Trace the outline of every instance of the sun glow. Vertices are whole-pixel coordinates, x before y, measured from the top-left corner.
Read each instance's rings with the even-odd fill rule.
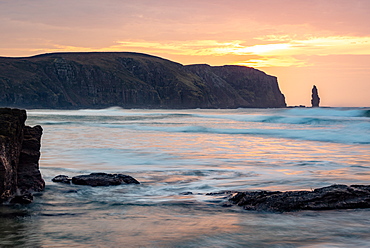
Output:
[[[44,52],[72,51],[83,51],[87,52],[92,51],[109,52],[126,51],[147,53],[172,58],[170,57],[183,56],[197,58],[208,57],[206,58],[229,57],[234,59],[229,64],[241,65],[260,68],[271,67],[296,67],[311,66],[312,64],[307,60],[308,56],[324,56],[333,54],[340,55],[354,55],[359,54],[364,55],[370,55],[370,37],[339,36],[319,37],[310,37],[295,39],[285,35],[281,36],[266,36],[256,38],[247,45],[245,41],[239,40],[229,40],[225,41],[211,40],[164,41],[158,41],[130,40],[116,41],[114,45],[105,47],[95,48],[56,45]]]
[[[292,46],[289,44],[269,44],[265,45],[256,45],[249,47],[245,47],[237,50],[236,53],[241,54],[251,53],[259,55],[264,54],[273,53],[279,50],[285,50],[290,48]]]
[[[105,47],[89,47],[65,46],[57,44],[51,45],[49,49],[41,51],[34,50],[39,53],[45,52],[78,51],[88,52],[92,51],[105,52],[115,52],[122,51],[147,53],[164,57],[174,60],[185,57],[198,61],[203,61],[202,58],[207,58],[204,62],[214,65],[220,65],[217,58],[230,58],[228,64],[240,65],[258,68],[277,67],[305,67],[314,65],[309,59],[310,56],[344,55],[370,55],[370,37],[341,36],[313,37],[312,36],[296,38],[285,35],[280,36],[274,35],[266,35],[268,36],[257,37],[247,42],[242,40],[206,40],[166,41],[126,40],[116,41],[113,45]]]

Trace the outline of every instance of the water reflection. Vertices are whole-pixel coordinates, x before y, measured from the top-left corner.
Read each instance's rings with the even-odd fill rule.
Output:
[[[32,221],[32,212],[28,211],[27,209],[23,209],[16,206],[0,206],[0,247],[42,247],[42,242],[39,231],[40,227],[39,223]]]
[[[31,214],[20,218],[22,225],[18,226],[16,221],[6,223],[16,227],[15,237],[34,232],[37,237],[42,240],[42,247],[116,247],[120,245],[130,247],[311,247],[319,246],[350,247],[365,247],[370,243],[368,229],[370,222],[368,210],[348,211],[308,212],[285,214],[246,212],[237,207],[226,208],[220,207],[225,199],[205,195],[205,193],[226,190],[298,190],[327,186],[334,183],[353,184],[368,184],[370,177],[370,159],[369,146],[341,142],[348,137],[355,141],[362,140],[354,136],[342,137],[334,126],[326,125],[306,124],[305,120],[288,118],[282,123],[274,121],[275,110],[201,110],[187,111],[111,110],[95,111],[57,111],[52,115],[30,116],[29,120],[44,127],[41,166],[47,185],[46,193],[30,206]],[[128,174],[138,179],[142,185],[96,188],[56,184],[51,182],[51,178],[59,174],[72,176],[93,171],[110,171]],[[323,134],[334,136],[333,142],[310,141],[313,135],[318,141]],[[94,114],[110,112],[105,116]]]
[[[339,247],[367,247],[370,241],[368,230],[370,223],[369,210],[348,210],[315,212],[309,211],[281,214],[246,212],[236,208],[213,208],[202,204],[169,202],[150,206],[144,205],[134,205],[116,202],[115,204],[104,202],[79,200],[66,205],[67,196],[58,195],[59,201],[49,202],[40,206],[41,202],[36,201],[29,209],[23,210],[1,207],[0,226],[0,247],[151,247],[201,247],[205,245],[209,247],[324,247],[328,246]],[[43,200],[47,200],[52,195],[45,195]]]

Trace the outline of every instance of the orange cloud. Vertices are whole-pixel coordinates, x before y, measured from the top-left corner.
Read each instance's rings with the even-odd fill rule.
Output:
[[[134,40],[118,41],[112,46],[96,48],[88,47],[57,45],[48,44],[49,48],[45,52],[72,51],[82,51],[86,52],[91,51],[133,51],[135,52],[139,51],[154,54],[177,56],[200,57],[210,57],[235,56],[241,58],[235,60],[232,64],[242,65],[261,68],[264,67],[287,67],[294,66],[298,67],[307,66],[313,66],[312,61],[307,60],[308,56],[341,55],[370,55],[370,37],[339,36],[319,37],[311,37],[299,40],[290,38],[284,34],[283,36],[272,36],[260,37],[255,40],[255,44],[247,45],[243,40],[225,40],[221,41],[215,40],[198,40],[176,41],[156,41]],[[265,44],[257,44],[261,39]],[[241,59],[245,56],[246,60]],[[33,50],[38,52],[38,49]]]
[[[370,20],[370,0],[337,1],[308,0],[263,0],[259,1],[245,0],[190,0],[184,1],[162,0],[140,0],[130,1],[108,0],[104,1],[92,0],[36,1],[18,0],[16,1],[0,1],[0,32],[2,36],[0,44],[0,56],[26,56],[49,52],[129,51],[152,54],[185,64],[206,63],[213,65],[235,64],[256,67],[277,76],[290,104],[301,104],[303,97],[299,92],[303,94],[310,91],[313,83],[320,86],[320,81],[324,85],[336,89],[336,92],[323,97],[323,105],[351,105],[343,100],[348,98],[348,88],[352,89],[353,102],[360,106],[369,106],[369,75],[367,66],[370,58],[370,29],[368,24]],[[326,89],[321,85],[320,91],[323,95]]]

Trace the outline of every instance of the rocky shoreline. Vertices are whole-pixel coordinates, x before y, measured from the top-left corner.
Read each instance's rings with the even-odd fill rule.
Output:
[[[287,212],[303,210],[322,210],[345,209],[370,208],[370,185],[353,185],[349,186],[345,185],[331,185],[331,186],[315,189],[311,191],[288,191],[284,192],[276,191],[261,191],[239,192],[234,193],[229,199],[231,203],[244,208],[246,210],[277,212]]]
[[[13,204],[18,203],[25,204],[33,202],[33,193],[43,191],[45,187],[45,183],[41,175],[39,168],[39,163],[41,143],[41,138],[43,131],[41,126],[30,127],[25,125],[27,115],[25,110],[6,108],[0,108],[0,204]],[[357,208],[370,208],[370,185],[332,185],[330,186],[316,189],[309,191],[260,191],[232,192],[210,193],[206,195],[224,195],[229,204],[224,204],[225,206],[230,204],[242,207],[246,210],[276,212],[284,212],[306,210],[356,209]],[[52,181],[55,182],[79,185],[98,186],[107,186],[125,184],[141,184],[138,180],[130,176],[122,174],[92,173],[89,175],[81,175],[70,178],[65,175],[56,176]],[[184,192],[183,195],[187,195],[192,194],[192,192]]]

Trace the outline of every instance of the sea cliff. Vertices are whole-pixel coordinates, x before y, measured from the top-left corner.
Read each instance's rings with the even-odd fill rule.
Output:
[[[264,108],[273,107],[286,107],[285,99],[278,86],[277,78],[255,69],[241,66],[222,66],[214,67],[207,65],[192,65],[186,66],[158,57],[137,53],[53,53],[24,58],[10,58],[0,57],[0,106],[30,108],[58,108],[62,109],[99,108],[118,106],[125,108],[227,108],[250,107]]]

